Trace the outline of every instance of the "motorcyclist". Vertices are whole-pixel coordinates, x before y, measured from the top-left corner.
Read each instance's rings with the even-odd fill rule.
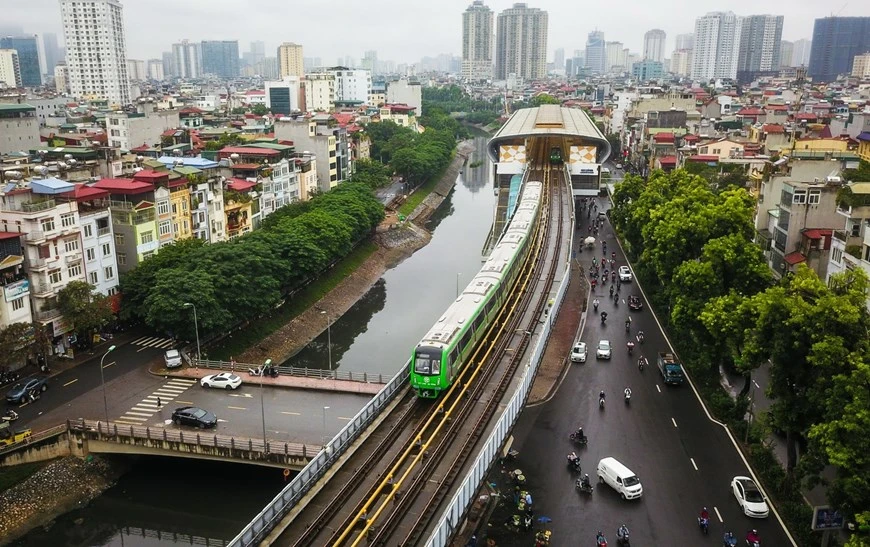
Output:
[[[602,545],[606,545],[606,539],[601,531],[599,529],[596,534],[596,539],[597,545],[601,546]]]
[[[639,330],[637,336],[639,342],[642,343],[644,342],[644,332],[643,330]]]
[[[628,354],[632,354],[635,344],[630,340],[627,343]]]
[[[760,537],[757,531],[758,530],[753,529],[747,533],[746,540],[750,545],[756,543],[760,543]]]
[[[616,271],[612,271],[611,276],[612,281],[616,281],[617,277],[616,278],[617,273]]]
[[[613,296],[614,292],[614,286],[615,285],[611,284],[609,291],[611,297]]]
[[[617,533],[617,537],[620,539],[625,539],[629,537],[629,531],[626,525],[624,524],[623,524],[618,528]]]
[[[599,394],[599,400],[605,400],[605,393],[602,389]]]
[[[596,311],[597,311],[600,303],[598,299],[597,298],[593,300],[593,306]]]
[[[710,521],[709,520],[709,513],[706,507],[703,507],[700,513],[699,519],[704,520]]]
[[[646,362],[644,357],[642,356],[640,356],[638,360],[638,367],[642,369],[645,366]]]
[[[737,544],[737,539],[731,531],[727,531],[723,537],[723,545],[731,547],[735,547]]]
[[[601,314],[601,318],[602,322],[605,322],[607,318],[607,314],[608,315],[606,311],[602,311]]]
[[[583,428],[581,427],[583,426],[579,427],[578,428],[574,434],[575,439],[583,441],[586,437]]]
[[[591,483],[588,474],[584,474],[584,475],[581,480],[581,487],[587,489],[591,487]]]
[[[624,390],[624,395],[626,399],[629,399],[631,397],[632,393],[630,387],[626,387]]]
[[[625,322],[625,326],[626,330],[629,330],[631,326],[631,318],[629,317]]]

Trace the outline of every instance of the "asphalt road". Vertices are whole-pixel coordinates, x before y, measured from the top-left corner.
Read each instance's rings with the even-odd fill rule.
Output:
[[[125,423],[175,428],[170,419],[174,407],[188,405],[199,406],[214,412],[219,418],[217,433],[241,437],[262,437],[264,415],[268,438],[318,445],[327,436],[331,439],[371,397],[364,395],[273,388],[266,387],[262,394],[266,412],[261,411],[260,387],[245,384],[236,391],[207,389],[189,381],[165,378],[148,372],[162,363],[163,348],[130,343],[119,347],[105,358],[103,371],[106,385],[106,401],[104,405],[98,357],[48,379],[48,389],[38,400],[21,406],[11,405],[20,415],[15,428],[31,427],[35,432],[58,424],[70,418],[105,419],[107,405],[109,420]],[[156,397],[161,397],[161,407],[156,406]]]
[[[516,466],[525,471],[537,516],[553,519],[547,526],[553,533],[553,545],[594,545],[596,531],[601,529],[614,546],[616,529],[624,522],[631,531],[632,545],[720,545],[723,532],[731,529],[742,541],[748,529],[757,528],[766,547],[791,545],[773,512],[767,519],[750,519],[742,514],[730,489],[730,480],[737,475],[751,475],[724,428],[710,420],[689,385],[665,387],[653,361],[657,352],[670,349],[644,298],[644,310],[629,312],[626,301],[629,294],[642,295],[636,282],[623,283],[618,308],[607,298],[609,284],[593,291],[602,303],[599,309],[610,314],[605,325],[591,309],[580,338],[589,345],[589,358],[586,364],[573,364],[552,400],[524,411],[514,431],[514,446],[520,453]],[[598,460],[610,456],[617,458],[640,478],[645,492],[640,500],[624,501],[609,487],[597,484],[595,470]],[[573,484],[577,475],[567,469],[566,455],[576,449],[585,472],[597,485],[592,497],[578,492]],[[607,222],[603,234],[609,253],[617,251],[616,266],[627,264]],[[607,337],[614,347],[612,360],[596,360],[594,350],[599,340]],[[581,424],[590,440],[587,448],[575,447],[567,436]],[[697,525],[697,516],[704,505],[711,513],[710,536],[703,536]],[[640,329],[645,333],[645,344],[636,346],[633,356],[628,356],[626,341]],[[602,257],[599,244],[593,253],[585,249],[576,256],[587,271],[593,256]],[[509,538],[502,537],[498,544],[528,544],[529,539]],[[641,373],[636,364],[639,354],[647,357],[651,364]],[[605,410],[598,409],[598,392],[603,389],[608,396]],[[622,393],[626,385],[633,390],[630,405],[624,403]],[[626,332],[624,322],[630,313],[633,319],[630,333]],[[577,235],[586,236],[585,214]]]

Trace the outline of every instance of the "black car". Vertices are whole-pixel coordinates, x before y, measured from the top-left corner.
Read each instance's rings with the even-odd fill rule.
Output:
[[[643,307],[643,302],[640,296],[634,295],[630,295],[628,299],[628,305],[631,310],[641,310]]]
[[[177,408],[172,415],[172,422],[177,425],[190,425],[202,429],[215,427],[217,423],[216,415],[203,409],[196,407],[189,406]]]
[[[47,390],[46,378],[30,378],[18,383],[17,383],[7,392],[6,399],[8,403],[14,403],[23,404],[30,399],[36,399],[40,393]]]

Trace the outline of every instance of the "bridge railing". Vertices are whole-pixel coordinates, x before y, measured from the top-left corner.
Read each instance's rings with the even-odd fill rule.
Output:
[[[130,537],[139,537],[156,539],[161,540],[171,540],[171,542],[184,545],[204,545],[208,547],[223,547],[228,543],[224,540],[174,532],[164,531],[138,527],[127,526],[122,528],[120,531]]]
[[[561,307],[570,279],[570,259],[554,299],[554,304],[544,322],[530,359],[529,365],[524,372],[517,390],[506,407],[469,471],[462,481],[457,491],[444,511],[426,542],[426,547],[444,547],[449,544],[458,527],[462,524],[466,511],[476,499],[478,487],[485,478],[490,467],[495,460],[523,409],[532,386],[552,327],[552,322]],[[569,249],[573,249],[573,234],[569,242]]]
[[[388,378],[381,374],[340,370],[329,370],[300,367],[290,367],[278,366],[277,369],[279,374],[299,377],[381,384],[387,383]],[[195,367],[235,372],[255,369],[261,365],[225,361],[198,359],[191,359],[191,365]]]
[[[410,359],[400,370],[347,424],[299,473],[229,544],[233,547],[257,545],[290,510],[312,487],[368,426],[408,383]]]
[[[38,432],[17,443],[0,448],[0,454],[4,454],[29,445],[42,440],[60,435],[67,432],[68,428],[67,424],[61,424],[39,432]]]
[[[286,456],[312,457],[320,451],[320,446],[306,445],[302,443],[293,443],[271,440],[264,443],[263,439],[230,436],[206,433],[202,431],[185,431],[178,429],[168,429],[160,427],[138,426],[80,419],[67,422],[69,430],[94,435],[106,440],[126,438],[135,438],[151,440],[160,440],[207,447],[224,448],[235,450],[245,450],[249,452],[261,452],[265,454],[282,454]]]

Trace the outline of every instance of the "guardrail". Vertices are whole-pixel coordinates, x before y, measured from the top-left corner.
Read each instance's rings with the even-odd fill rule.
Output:
[[[254,545],[259,543],[299,500],[309,491],[316,482],[347,449],[380,413],[382,409],[396,397],[408,383],[410,359],[400,370],[348,423],[297,475],[229,544],[233,547]]]
[[[228,545],[225,540],[174,532],[157,530],[139,527],[127,526],[120,529],[122,532],[126,532],[127,536],[132,537],[139,537],[154,538],[160,540],[166,539],[178,544],[195,545],[203,545],[211,547],[218,547]]]
[[[349,381],[367,383],[387,384],[387,378],[383,375],[349,371],[316,369],[300,367],[289,367],[277,366],[279,374],[299,377]],[[200,359],[189,359],[192,365],[197,367],[235,372],[240,371],[246,371],[250,368],[257,369],[260,365],[243,363]]]
[[[39,432],[38,432],[17,443],[0,448],[0,454],[5,454],[30,445],[39,441],[66,433],[68,430],[68,424],[61,424]]]
[[[463,480],[458,490],[439,519],[432,533],[426,542],[426,547],[444,547],[448,545],[467,510],[475,500],[479,485],[485,478],[490,467],[499,455],[500,450],[522,411],[534,381],[540,361],[543,355],[552,325],[552,318],[556,316],[562,304],[571,276],[569,260],[565,275],[560,284],[547,320],[543,322],[543,326],[528,365],[523,375],[517,390],[511,399],[468,473]],[[573,249],[573,232],[569,242],[569,249]]]

